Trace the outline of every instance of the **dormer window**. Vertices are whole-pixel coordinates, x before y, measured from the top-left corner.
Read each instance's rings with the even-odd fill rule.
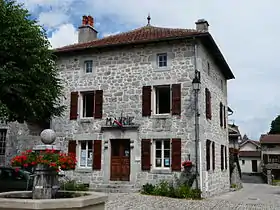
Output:
[[[93,61],[92,60],[88,60],[84,62],[85,66],[84,64],[85,72],[86,73],[92,73],[93,71]]]
[[[159,68],[163,67],[167,67],[167,53],[160,53],[162,54],[158,54],[157,57],[157,63]]]

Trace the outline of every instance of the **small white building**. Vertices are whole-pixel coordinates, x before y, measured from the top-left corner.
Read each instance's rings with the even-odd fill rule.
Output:
[[[249,140],[249,139],[244,141],[240,144],[239,155],[239,161],[242,173],[260,173],[261,171],[261,150],[260,143],[257,141]]]

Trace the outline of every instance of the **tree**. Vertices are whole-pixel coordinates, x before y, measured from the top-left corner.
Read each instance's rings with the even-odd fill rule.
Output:
[[[60,116],[65,107],[59,105],[58,100],[61,94],[62,87],[58,78],[58,72],[55,66],[54,56],[50,48],[50,44],[43,28],[38,25],[36,21],[31,19],[30,15],[27,10],[23,8],[23,5],[18,4],[13,0],[0,0],[0,117],[12,121],[42,122],[49,119],[54,116]]]
[[[271,123],[271,127],[269,133],[270,134],[280,134],[280,115],[278,115]]]

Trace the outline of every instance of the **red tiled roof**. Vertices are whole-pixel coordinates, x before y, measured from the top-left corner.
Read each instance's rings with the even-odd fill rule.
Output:
[[[269,143],[270,144],[280,144],[280,134],[262,134],[260,138],[260,143],[263,144]]]
[[[70,45],[55,49],[56,52],[68,51],[88,48],[101,47],[114,45],[127,44],[133,44],[151,41],[155,41],[163,39],[173,39],[202,34],[207,34],[207,32],[194,30],[195,29],[183,29],[165,28],[150,26],[145,26],[131,31],[118,34],[95,40],[90,42]]]
[[[242,157],[261,157],[261,152],[259,151],[239,151],[239,156]]]

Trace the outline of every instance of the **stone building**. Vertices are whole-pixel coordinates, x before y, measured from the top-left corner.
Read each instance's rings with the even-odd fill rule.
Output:
[[[64,88],[64,95],[61,99],[61,103],[67,107],[63,117],[53,119],[51,126],[58,134],[57,143],[65,150],[76,154],[78,162],[75,170],[68,172],[68,175],[96,189],[114,187],[120,187],[132,189],[138,189],[147,182],[154,183],[164,179],[173,179],[175,174],[180,175],[182,161],[190,159],[193,163],[197,163],[198,175],[198,184],[205,197],[224,192],[229,190],[228,151],[227,104],[227,80],[235,78],[214,40],[208,31],[209,23],[205,20],[197,20],[195,29],[179,29],[155,27],[150,24],[150,17],[147,25],[131,31],[103,38],[98,38],[92,16],[83,16],[82,24],[79,28],[79,43],[59,48],[54,51],[57,56],[57,65]],[[199,72],[201,85],[198,94],[198,110],[195,109],[195,97],[192,82],[195,77],[195,72]],[[199,121],[195,127],[195,115],[197,110]],[[195,129],[199,135],[195,137]],[[196,140],[198,147],[196,155]]]

